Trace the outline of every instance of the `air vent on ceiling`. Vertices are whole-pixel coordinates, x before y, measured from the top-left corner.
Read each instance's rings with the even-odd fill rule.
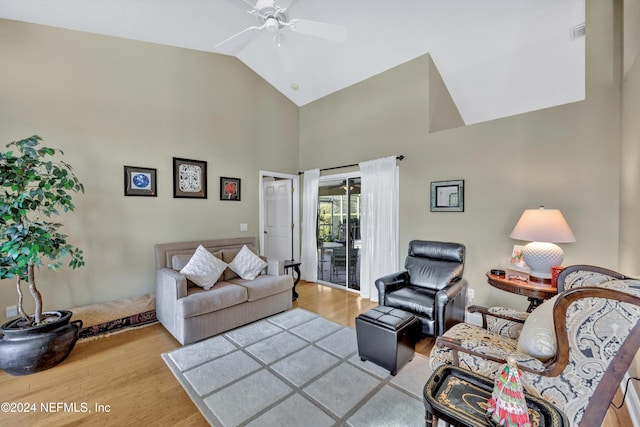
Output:
[[[575,26],[570,29],[570,39],[573,40],[578,39],[576,38],[584,37],[586,33],[586,27],[584,23],[581,24],[576,26]]]

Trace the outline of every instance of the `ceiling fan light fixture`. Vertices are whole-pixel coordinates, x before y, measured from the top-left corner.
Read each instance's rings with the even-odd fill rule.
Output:
[[[272,16],[267,18],[264,24],[266,29],[270,32],[273,33],[277,33],[279,30],[281,26],[277,18]]]
[[[281,48],[284,44],[283,36],[280,32],[276,32],[273,38],[275,44],[277,48]]]
[[[287,64],[284,70],[293,71],[293,55],[287,51],[286,40],[281,34],[281,30],[285,29],[292,32],[304,34],[332,41],[341,42],[345,40],[347,30],[342,26],[319,22],[297,19],[290,20],[287,13],[288,9],[295,0],[281,0],[287,7],[280,7],[275,0],[257,0],[254,6],[249,0],[242,0],[246,3],[253,5],[252,9],[248,12],[256,17],[258,22],[258,26],[252,26],[241,31],[216,44],[214,47],[221,53],[234,54],[242,50],[263,31],[272,34],[279,56],[283,57],[283,63]]]

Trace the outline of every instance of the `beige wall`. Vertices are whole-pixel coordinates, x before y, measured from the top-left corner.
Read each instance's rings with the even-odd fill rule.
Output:
[[[400,248],[405,255],[410,239],[429,239],[461,242],[467,246],[466,278],[475,290],[477,303],[507,303],[515,307],[526,308],[526,300],[492,288],[486,283],[485,272],[493,267],[506,265],[515,242],[508,236],[523,210],[541,205],[561,209],[575,234],[578,242],[564,245],[565,264],[590,263],[616,269],[618,264],[620,124],[620,93],[613,66],[613,9],[610,3],[590,1],[587,12],[587,101],[580,102],[470,126],[429,133],[429,57],[422,57],[301,108],[300,170],[353,163],[384,156],[404,154],[407,158],[400,163]],[[431,181],[465,179],[465,213],[429,213],[429,186]]]
[[[640,122],[638,118],[640,114],[640,58],[638,48],[640,41],[640,0],[624,0],[624,54],[625,72],[622,87],[622,137],[621,182],[620,242],[620,271],[633,276],[640,276],[640,222],[637,217],[640,210]],[[629,376],[638,377],[640,373],[640,355],[636,359],[629,369]],[[640,385],[633,382],[636,394],[640,396]]]
[[[625,43],[625,63],[631,64],[628,68],[624,77],[622,89],[623,96],[622,103],[622,132],[621,187],[620,264],[621,271],[634,276],[640,276],[640,222],[637,217],[640,210],[640,122],[638,118],[640,114],[640,56],[637,48],[640,38],[640,0],[625,1],[624,40],[630,42],[634,41],[636,49],[628,48]]]
[[[42,136],[47,144],[65,150],[64,159],[72,165],[86,187],[86,193],[76,199],[77,213],[63,219],[71,241],[85,251],[86,267],[76,271],[54,273],[42,270],[38,273],[39,285],[45,297],[45,308],[54,309],[119,299],[154,291],[154,273],[153,244],[159,242],[247,235],[258,237],[258,171],[262,169],[290,173],[298,171],[298,108],[235,58],[4,20],[0,20],[0,140],[2,144],[35,134]],[[172,156],[208,161],[208,200],[174,199],[172,191]],[[158,168],[158,197],[123,197],[123,169],[124,165]],[[242,202],[219,202],[219,176],[242,178]],[[14,281],[4,280],[0,287],[0,318],[4,317],[4,306],[16,304]],[[239,232],[239,223],[248,223],[249,232]]]
[[[88,265],[81,270],[54,274],[41,270],[39,277],[48,308],[66,307],[127,297],[153,291],[153,244],[157,242],[240,235],[239,222],[249,223],[249,235],[258,236],[257,176],[259,169],[287,172],[352,163],[388,155],[406,155],[400,167],[401,248],[404,252],[411,238],[462,241],[468,248],[466,275],[479,303],[505,303],[524,309],[524,299],[490,288],[483,276],[489,268],[505,265],[515,242],[507,237],[522,211],[540,204],[562,210],[577,236],[577,243],[563,245],[566,263],[591,263],[616,269],[632,264],[637,275],[637,240],[618,239],[621,220],[623,234],[640,235],[632,213],[638,208],[636,179],[629,175],[639,169],[633,164],[624,169],[621,198],[620,158],[637,160],[637,119],[626,123],[624,155],[621,151],[621,99],[615,63],[613,6],[611,2],[587,1],[587,100],[558,107],[474,125],[430,133],[429,116],[442,118],[442,111],[429,111],[430,84],[438,76],[430,76],[429,57],[419,58],[299,109],[234,58],[9,21],[0,20],[0,82],[0,140],[9,141],[38,133],[52,146],[63,148],[88,189],[77,201],[78,213],[65,219],[72,242],[84,249]],[[209,198],[205,200],[172,199],[172,159],[176,156],[209,161]],[[465,213],[432,213],[428,210],[430,181],[465,179]],[[123,197],[123,164],[158,168],[159,198]],[[242,203],[218,201],[218,176],[242,177]],[[13,284],[5,280],[0,288],[0,309],[15,303]],[[626,78],[624,89],[637,92],[638,61]],[[637,98],[625,97],[625,115],[637,117]]]

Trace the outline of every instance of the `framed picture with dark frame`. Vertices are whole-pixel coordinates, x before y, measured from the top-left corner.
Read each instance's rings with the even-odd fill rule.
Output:
[[[464,180],[452,180],[450,181],[436,181],[431,183],[430,212],[464,212]]]
[[[124,196],[138,196],[157,197],[157,170],[154,168],[149,168],[130,166],[124,165]]]
[[[241,201],[241,180],[237,178],[220,177],[220,200],[231,201]]]
[[[173,177],[174,181],[173,188],[173,198],[198,198],[207,199],[207,162],[203,161],[173,157]]]

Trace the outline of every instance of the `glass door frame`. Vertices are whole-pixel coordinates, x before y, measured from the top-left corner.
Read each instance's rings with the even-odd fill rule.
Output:
[[[348,183],[350,179],[357,178],[361,178],[361,171],[354,171],[345,173],[320,176],[318,186],[320,187],[323,182],[342,180]],[[346,269],[346,279],[344,284],[338,284],[317,278],[317,282],[323,285],[340,289],[359,294],[360,293],[359,289],[353,289],[349,287],[349,266],[347,265]],[[318,210],[320,207],[320,202],[318,199]],[[351,203],[350,202],[349,198],[347,198],[347,204]],[[316,231],[317,232],[319,224],[316,224]],[[345,195],[349,196],[349,192],[345,192]],[[349,256],[347,256],[347,263],[349,262]],[[320,257],[317,263],[321,262]]]

